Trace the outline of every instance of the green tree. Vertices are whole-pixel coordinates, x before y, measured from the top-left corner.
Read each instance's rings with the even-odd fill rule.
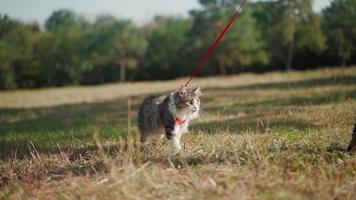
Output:
[[[281,19],[272,27],[275,34],[279,39],[281,43],[284,48],[279,52],[285,57],[286,69],[288,70],[292,69],[294,52],[296,48],[307,48],[314,52],[322,52],[325,48],[325,37],[323,33],[322,33],[319,16],[313,11],[312,6],[312,0],[280,0],[276,2],[278,11],[282,15],[278,18]]]
[[[341,59],[341,65],[345,66],[355,51],[356,39],[356,1],[352,0],[334,0],[329,7],[322,11],[322,16],[323,28],[328,40],[328,44],[331,53],[336,54],[337,57]]]
[[[215,51],[210,59],[210,65],[218,66],[219,72],[222,75],[228,74],[227,69],[231,71],[237,71],[241,70],[245,67],[255,64],[264,64],[268,62],[268,59],[261,36],[256,28],[256,22],[252,15],[251,9],[246,8],[238,19],[225,36]],[[234,8],[237,8],[240,1],[234,0],[199,0],[203,7],[201,10],[195,10],[191,12],[194,21],[192,29],[190,33],[191,41],[189,41],[190,46],[190,53],[196,55],[200,52],[200,57],[202,56],[201,53],[205,51],[211,44],[217,36],[223,29],[229,19],[235,11]]]
[[[8,36],[13,30],[19,26],[19,23],[13,20],[11,20],[8,16],[4,15],[0,15],[0,89],[6,89],[15,88],[17,87],[16,80],[13,68],[11,66],[13,62],[19,55],[16,50],[16,47],[9,42],[8,40]]]
[[[126,68],[136,68],[138,65],[140,59],[144,56],[147,45],[146,41],[144,37],[140,32],[139,29],[135,28],[129,20],[125,25],[120,31],[114,38],[115,50],[117,57],[117,63],[120,67],[120,81],[125,83],[126,79]]]
[[[47,32],[43,32],[39,37],[37,41],[34,45],[34,57],[38,60],[40,68],[39,82],[40,82],[39,86],[53,86],[60,85],[60,77],[57,77],[60,73],[58,65],[58,58],[57,58],[60,39],[51,33]]]
[[[12,20],[5,16],[0,16],[0,69],[1,89],[8,89],[20,87],[35,87],[37,84],[37,79],[40,72],[38,60],[35,59],[33,55],[33,47],[38,38],[40,34],[40,30],[38,24],[25,24]]]
[[[113,17],[109,16],[103,16],[98,19],[94,25],[94,29],[96,30],[93,35],[90,49],[94,49],[91,54],[93,61],[97,65],[105,66],[106,65],[114,65],[118,67],[120,72],[120,76],[119,80],[122,82],[126,81],[126,74],[127,68],[133,69],[138,66],[139,61],[144,55],[147,44],[142,32],[138,28],[134,27],[131,21],[127,20],[118,20]]]
[[[186,41],[186,33],[190,30],[191,26],[191,20],[187,19],[183,19],[174,17],[157,17],[144,29],[146,29],[148,44],[148,48],[142,63],[145,67],[144,71],[143,78],[158,79],[167,79],[174,78],[182,74],[181,68],[183,64],[182,59],[180,55],[182,46]]]
[[[92,70],[93,66],[89,59],[87,51],[88,49],[88,43],[86,40],[91,30],[90,25],[84,18],[77,15],[71,11],[65,10],[61,10],[57,11],[54,11],[50,17],[46,20],[45,25],[48,32],[56,38],[53,48],[57,48],[53,52],[55,57],[51,66],[45,66],[51,68],[49,71],[51,70],[55,71],[54,77],[51,81],[54,85],[58,85],[79,84],[83,82],[83,74],[88,71]]]
[[[45,27],[47,30],[52,32],[59,31],[62,29],[67,29],[71,27],[75,27],[84,28],[88,26],[89,26],[89,24],[85,18],[81,16],[79,16],[71,10],[62,9],[60,10],[54,11],[51,15],[46,21],[45,23]]]

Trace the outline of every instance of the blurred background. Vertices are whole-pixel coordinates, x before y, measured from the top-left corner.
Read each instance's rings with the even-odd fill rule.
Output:
[[[165,80],[188,76],[239,5],[240,0],[172,0],[168,1],[160,0],[141,1],[107,0],[96,1],[92,0],[26,0],[0,0],[0,89],[5,90],[27,88],[56,87],[70,85],[93,85],[106,83],[148,80]],[[302,70],[334,66],[348,66],[356,63],[356,0],[266,0],[264,1],[249,1],[242,14],[222,41],[199,75],[204,76],[237,74],[243,72],[255,72],[259,73],[280,70]]]

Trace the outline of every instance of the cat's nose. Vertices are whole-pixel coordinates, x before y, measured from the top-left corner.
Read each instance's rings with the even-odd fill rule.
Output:
[[[197,110],[198,109],[194,107],[193,110],[193,112],[196,112]]]

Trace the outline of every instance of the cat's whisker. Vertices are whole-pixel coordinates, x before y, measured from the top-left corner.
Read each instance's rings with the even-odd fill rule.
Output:
[[[204,115],[208,114],[208,111],[201,109],[199,111],[199,115]]]

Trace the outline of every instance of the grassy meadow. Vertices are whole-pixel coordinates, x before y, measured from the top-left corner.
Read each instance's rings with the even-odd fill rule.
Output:
[[[183,151],[174,155],[171,142],[163,139],[160,144],[141,147],[137,141],[137,130],[136,121],[138,108],[144,97],[150,94],[157,94],[170,91],[179,87],[185,79],[169,81],[116,84],[87,87],[75,87],[29,90],[7,91],[0,92],[0,199],[266,199],[353,199],[356,195],[356,154],[344,151],[351,137],[352,129],[356,119],[356,67],[349,67],[284,73],[280,72],[261,74],[246,74],[235,76],[194,79],[191,86],[201,86],[203,92],[201,117],[190,126],[191,132],[183,137]]]

